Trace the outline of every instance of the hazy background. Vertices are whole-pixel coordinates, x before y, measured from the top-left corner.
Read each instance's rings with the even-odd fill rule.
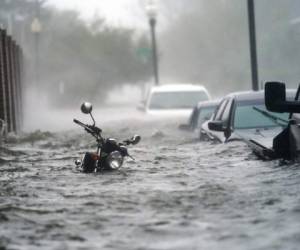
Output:
[[[74,0],[47,0],[39,1],[38,9],[34,0],[0,0],[0,22],[23,47],[25,58],[25,89],[30,103],[34,99],[41,99],[51,107],[61,108],[75,108],[82,100],[89,100],[97,105],[108,99],[113,100],[128,100],[132,102],[141,99],[145,84],[153,82],[152,64],[149,27],[145,11],[145,0],[124,0],[104,1],[88,0],[84,1]],[[157,40],[159,51],[160,78],[162,83],[179,82],[187,82],[205,85],[211,92],[213,96],[221,96],[231,91],[251,89],[247,4],[247,0],[160,0],[158,4]],[[286,82],[291,87],[297,85],[300,80],[299,72],[300,52],[300,2],[296,0],[256,0],[256,18],[259,76],[261,84],[268,80],[278,80]],[[35,82],[35,64],[36,48],[34,44],[34,36],[30,28],[33,19],[38,14],[42,24],[42,30],[39,36],[39,81]],[[39,95],[31,96],[32,92]],[[133,85],[133,91],[128,87]],[[114,92],[114,97],[109,93]]]

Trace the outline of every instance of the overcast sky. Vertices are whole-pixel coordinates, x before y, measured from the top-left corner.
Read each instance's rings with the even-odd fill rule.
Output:
[[[60,9],[73,9],[79,11],[81,15],[84,19],[88,20],[92,18],[96,15],[100,16],[104,16],[109,24],[117,25],[121,25],[135,27],[139,27],[143,28],[147,26],[147,21],[143,7],[146,0],[47,0],[47,4],[55,6]]]

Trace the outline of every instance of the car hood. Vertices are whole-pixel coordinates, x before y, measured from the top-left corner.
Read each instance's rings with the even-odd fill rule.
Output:
[[[236,129],[234,132],[237,136],[246,141],[253,141],[267,148],[272,148],[273,144],[273,140],[275,136],[276,136],[283,130],[282,127],[276,127],[272,128],[265,128],[245,129]]]
[[[156,110],[148,110],[150,109],[146,110],[146,113],[150,115],[156,116],[167,117],[184,117],[188,118],[191,114],[192,113],[192,109],[174,109]]]

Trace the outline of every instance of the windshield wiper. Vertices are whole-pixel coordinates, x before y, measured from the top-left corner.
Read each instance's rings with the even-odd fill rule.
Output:
[[[262,114],[273,121],[275,123],[278,125],[283,127],[284,125],[279,122],[280,121],[286,123],[286,125],[287,125],[289,121],[285,119],[281,118],[271,114],[268,112],[264,110],[258,108],[254,106],[253,105],[253,109],[258,112]]]

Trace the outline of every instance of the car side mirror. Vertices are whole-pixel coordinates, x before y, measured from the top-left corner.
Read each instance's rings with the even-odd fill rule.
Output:
[[[287,101],[286,98],[286,87],[284,83],[278,82],[267,82],[265,85],[265,104],[268,110],[274,112],[278,112],[282,113],[285,112],[300,113],[300,102],[298,101]]]
[[[210,130],[222,132],[225,131],[224,124],[222,121],[216,120],[218,121],[212,121],[208,122],[208,127]]]
[[[267,108],[269,111],[278,112],[286,112],[283,110],[285,105],[286,99],[286,88],[284,83],[278,82],[267,82],[265,85],[265,104]]]

